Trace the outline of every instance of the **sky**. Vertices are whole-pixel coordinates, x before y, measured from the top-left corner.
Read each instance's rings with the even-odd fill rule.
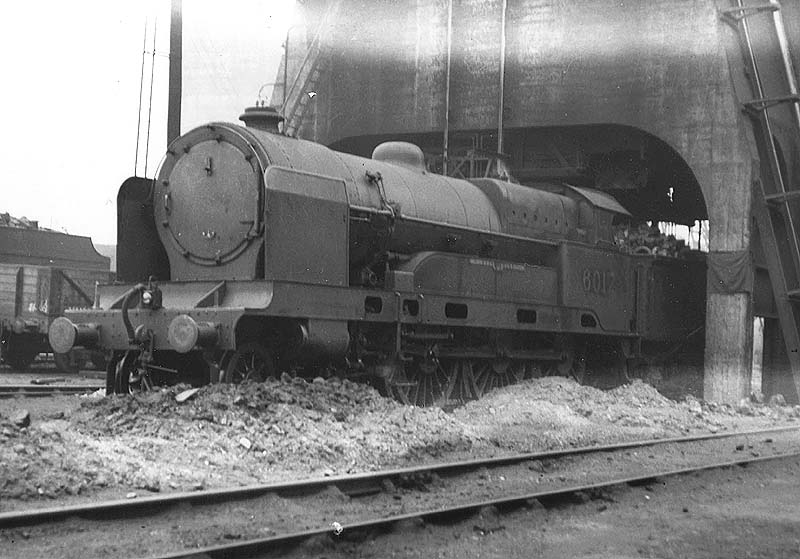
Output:
[[[121,183],[135,172],[152,178],[166,148],[166,130],[170,0],[123,1],[119,0],[45,0],[36,2],[4,1],[0,23],[0,44],[3,62],[0,115],[4,133],[0,139],[0,212],[36,220],[44,227],[91,237],[96,244],[116,243],[116,194]],[[277,75],[287,28],[300,23],[294,0],[183,0],[183,82],[182,133],[210,120],[236,121],[245,107],[254,104],[262,87],[262,97],[269,99]],[[146,30],[144,76],[142,81],[143,40]],[[153,71],[151,110],[149,100],[151,66]],[[139,114],[140,85],[142,89],[142,110]],[[137,121],[140,126],[137,158]]]

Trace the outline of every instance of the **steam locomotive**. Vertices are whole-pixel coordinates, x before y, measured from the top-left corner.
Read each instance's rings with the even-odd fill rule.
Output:
[[[625,254],[614,245],[613,226],[630,215],[613,197],[595,190],[551,183],[525,186],[498,179],[459,180],[427,172],[422,151],[412,143],[390,142],[377,146],[370,159],[342,153],[279,133],[280,116],[268,107],[251,107],[240,117],[247,126],[216,122],[192,130],[171,143],[155,180],[132,178],[123,183],[118,196],[118,283],[98,286],[93,308],[69,311],[50,326],[49,341],[58,352],[79,346],[114,350],[107,372],[107,390],[122,393],[180,379],[197,384],[262,379],[283,370],[312,375],[329,366],[346,375],[368,379],[399,400],[418,405],[445,404],[479,397],[490,389],[542,374],[572,375],[581,380],[598,371],[623,371],[632,363],[677,347],[703,322],[705,281],[701,262]]]

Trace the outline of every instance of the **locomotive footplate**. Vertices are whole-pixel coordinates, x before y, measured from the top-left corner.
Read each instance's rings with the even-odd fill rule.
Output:
[[[118,351],[137,349],[146,341],[152,350],[172,350],[182,354],[197,348],[233,349],[235,345],[234,328],[238,320],[250,309],[263,309],[269,305],[273,295],[271,282],[166,282],[162,284],[152,281],[147,284],[127,285],[106,285],[98,287],[98,306],[93,309],[70,310],[52,324],[49,334],[50,339],[58,351],[71,346],[101,347]]]
[[[415,293],[254,280],[222,282],[166,282],[158,286],[160,300],[155,308],[147,298],[148,290],[143,286],[108,285],[99,287],[99,308],[67,311],[64,317],[55,321],[50,331],[50,342],[59,351],[68,351],[72,346],[101,347],[118,351],[136,349],[145,339],[152,340],[152,350],[171,350],[184,353],[196,349],[235,350],[237,345],[236,324],[245,316],[308,321],[346,323],[352,321],[415,324],[437,324],[454,327],[497,328],[513,323],[518,330],[611,335],[625,337],[635,336],[635,332],[603,328],[602,322],[590,309],[563,307],[552,305]]]

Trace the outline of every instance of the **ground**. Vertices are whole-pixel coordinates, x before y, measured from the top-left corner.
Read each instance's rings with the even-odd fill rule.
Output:
[[[587,559],[670,558],[683,557],[724,559],[737,558],[768,559],[800,557],[800,506],[797,480],[800,475],[800,461],[794,460],[718,470],[663,480],[642,487],[620,487],[605,492],[586,502],[543,506],[539,504],[501,515],[490,509],[455,524],[414,523],[401,526],[387,534],[370,534],[363,541],[351,542],[333,537],[306,545],[289,553],[286,557],[364,558],[515,559],[563,557]]]
[[[372,387],[335,378],[306,381],[286,376],[261,384],[204,386],[180,404],[177,397],[189,387],[180,386],[133,397],[69,396],[50,398],[0,400],[0,510],[12,510],[84,500],[139,495],[156,492],[230,486],[372,470],[428,462],[628,440],[789,424],[799,421],[800,407],[745,404],[736,408],[701,402],[688,395],[680,401],[670,400],[641,380],[607,392],[577,384],[573,380],[557,377],[534,379],[492,392],[488,397],[449,412],[405,406],[381,396]],[[25,408],[32,420],[28,428],[15,425],[12,418]]]

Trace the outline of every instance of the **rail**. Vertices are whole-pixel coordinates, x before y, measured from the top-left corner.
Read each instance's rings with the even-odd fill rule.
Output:
[[[799,425],[756,430],[637,441],[428,465],[353,475],[317,478],[293,482],[193,492],[133,499],[0,513],[0,531],[36,526],[37,540],[42,543],[51,529],[53,538],[64,537],[62,521],[89,524],[78,528],[88,538],[93,530],[114,531],[117,550],[125,549],[125,542],[141,542],[140,536],[146,522],[158,526],[165,514],[181,516],[185,528],[219,514],[226,514],[225,534],[209,534],[206,526],[197,531],[199,541],[181,543],[186,549],[176,549],[172,539],[148,542],[149,548],[130,546],[140,554],[173,559],[181,557],[233,557],[249,553],[269,551],[313,537],[343,530],[351,532],[383,526],[410,519],[457,515],[491,505],[523,503],[531,499],[557,498],[578,492],[716,468],[800,456]],[[568,473],[572,465],[582,472],[593,461],[615,460],[612,479],[595,476],[595,481],[553,475],[545,480],[551,486],[531,485],[531,471],[537,462],[551,474]],[[649,453],[634,450],[662,445],[697,443],[678,447],[681,451],[665,448],[664,455],[686,454],[690,457],[667,468],[653,453],[647,466],[633,457],[645,458]],[[351,509],[335,522],[329,522],[341,513],[341,502],[328,511],[314,495],[333,486],[350,498]],[[412,511],[405,510],[413,500],[401,505],[387,493],[387,487],[401,487],[404,494],[422,492],[428,497]],[[708,463],[709,447],[720,444],[730,450],[743,451],[732,460]],[[284,518],[276,523],[272,534],[261,531],[238,534],[237,529],[247,532],[254,522],[260,527],[272,513]],[[522,483],[505,481],[481,488],[474,485],[479,479],[505,480],[504,476],[518,476]],[[302,511],[303,521],[291,518],[285,512],[290,508]],[[249,520],[241,521],[229,515],[234,510],[245,511]],[[276,511],[274,498],[280,498],[280,514]],[[460,503],[454,496],[453,488],[459,488]],[[476,487],[470,494],[460,490],[467,487]],[[212,509],[222,505],[224,513]],[[130,518],[139,519],[131,525]]]
[[[9,384],[7,385],[0,385],[0,398],[11,398],[19,396],[28,397],[46,397],[60,395],[67,395],[82,394],[96,391],[105,386],[97,385],[66,385],[62,386],[44,385],[25,385]]]

